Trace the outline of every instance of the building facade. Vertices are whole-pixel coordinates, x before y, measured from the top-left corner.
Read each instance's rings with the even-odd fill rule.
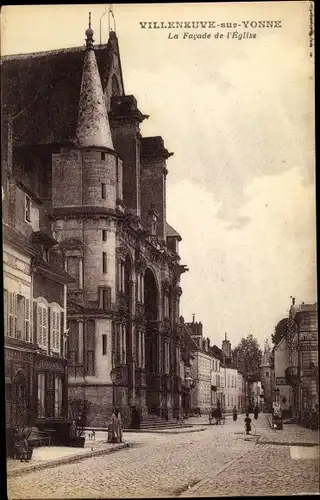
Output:
[[[120,407],[125,423],[129,418],[129,406],[135,404],[144,412],[173,415],[181,410],[181,386],[180,367],[182,335],[179,326],[180,276],[187,268],[180,264],[178,245],[181,237],[166,221],[166,162],[172,154],[168,152],[161,137],[142,137],[139,124],[148,116],[141,113],[133,96],[125,95],[117,35],[111,31],[108,44],[94,47],[93,32],[89,25],[84,47],[6,58],[3,65],[6,103],[12,115],[14,105],[21,113],[15,122],[14,133],[16,145],[33,158],[41,173],[44,187],[43,197],[53,236],[64,255],[66,272],[74,279],[68,286],[68,309],[67,313],[69,398],[87,400],[91,404],[86,423],[93,425],[105,425],[114,406]],[[17,77],[18,73],[24,75],[23,84]]]
[[[317,311],[317,303],[296,305],[294,299],[289,313],[288,334],[287,336],[288,346],[289,367],[285,370],[286,381],[292,388],[292,400],[294,416],[298,418],[301,422],[307,419],[314,405],[319,405],[319,375],[318,352],[318,334]]]
[[[67,420],[68,389],[66,351],[66,331],[67,285],[74,280],[64,271],[64,258],[58,243],[53,237],[49,222],[44,212],[43,187],[37,167],[23,149],[13,147],[14,133],[13,120],[3,120],[3,127],[5,131],[2,142],[3,218],[3,256],[4,304],[5,386],[6,426],[8,430],[16,426],[35,425],[56,428]]]

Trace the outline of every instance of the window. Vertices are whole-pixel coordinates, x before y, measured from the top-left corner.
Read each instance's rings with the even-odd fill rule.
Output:
[[[107,254],[106,252],[102,252],[102,269],[103,267],[102,271],[103,273],[107,273]]]
[[[31,200],[26,194],[25,196],[25,221],[29,223],[31,223]]]
[[[126,362],[126,329],[125,324],[117,324],[116,339],[116,359],[119,364],[125,364]]]
[[[102,336],[102,355],[107,355],[107,336],[108,335],[104,334]]]
[[[118,267],[118,291],[122,292],[122,294],[125,290],[125,267],[124,262],[120,261],[119,260]]]
[[[16,294],[12,292],[9,292],[8,295],[8,329],[7,335],[10,337],[16,337],[16,325],[17,321],[16,310]]]
[[[169,297],[167,293],[165,293],[164,296],[164,316],[165,318],[169,318],[170,316],[169,299]]]
[[[102,199],[106,199],[106,185],[105,183],[101,183],[101,195]]]
[[[102,230],[102,241],[107,241],[107,230]]]
[[[269,371],[266,371],[266,377],[269,378]]]
[[[37,377],[38,393],[38,409],[37,407],[38,413],[37,411],[39,419],[40,418],[44,418],[45,416],[45,374],[41,373],[39,373]]]
[[[144,332],[140,331],[136,331],[136,359],[137,367],[141,368],[145,368],[144,343]]]
[[[48,309],[46,305],[42,304],[37,304],[37,342],[39,346],[40,347],[44,349],[48,349]]]
[[[111,289],[109,288],[100,288],[100,308],[105,310],[109,310],[111,307]]]
[[[79,260],[79,290],[83,290],[83,260],[81,257]]]
[[[105,152],[101,152],[101,160],[104,161],[105,161]]]
[[[52,308],[51,309],[50,325],[51,343],[51,350],[57,353],[60,353],[60,342],[61,320],[61,315],[59,310]]]
[[[60,376],[56,376],[54,382],[54,414],[55,418],[60,418],[62,415],[62,380]]]
[[[84,334],[83,325],[83,321],[79,321],[78,324],[78,343],[77,358],[77,362],[82,365],[83,361],[84,341]]]
[[[47,373],[46,378],[46,382],[45,403],[45,416],[52,417],[54,416],[54,402],[55,394],[54,379],[54,375],[51,373]]]
[[[70,289],[82,289],[83,287],[82,283],[83,279],[83,274],[82,259],[81,258],[72,256],[67,258],[67,272],[74,278],[75,282],[68,285]]]
[[[164,365],[165,370],[165,374],[169,374],[170,368],[170,346],[169,342],[165,342],[164,347],[165,347],[165,351],[164,354],[165,354],[164,359],[165,367]]]

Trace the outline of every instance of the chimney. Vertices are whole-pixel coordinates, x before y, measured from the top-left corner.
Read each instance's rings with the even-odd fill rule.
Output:
[[[193,316],[192,323],[195,323],[195,314],[191,315]]]

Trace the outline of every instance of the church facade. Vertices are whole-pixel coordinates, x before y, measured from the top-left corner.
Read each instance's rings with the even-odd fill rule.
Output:
[[[65,259],[65,270],[74,280],[68,284],[67,301],[68,364],[69,401],[78,398],[90,402],[86,425],[105,426],[114,406],[120,407],[125,422],[129,420],[130,405],[136,405],[142,412],[173,416],[181,412],[181,359],[182,333],[179,325],[180,277],[187,269],[180,262],[178,245],[181,237],[166,221],[166,193],[167,161],[172,154],[166,149],[162,137],[141,137],[140,124],[146,117],[138,108],[135,96],[125,95],[117,35],[111,31],[107,45],[94,46],[93,32],[89,24],[85,47],[4,58],[3,83],[5,89],[8,123],[14,112],[17,116],[13,124],[13,146],[16,151],[28,152],[30,165],[37,169],[43,181],[42,201],[51,224],[52,233]]]

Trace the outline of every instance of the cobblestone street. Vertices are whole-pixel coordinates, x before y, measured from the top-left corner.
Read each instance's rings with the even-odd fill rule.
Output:
[[[110,455],[84,459],[77,463],[58,466],[56,468],[32,472],[19,477],[8,478],[8,495],[9,499],[48,498],[92,498],[206,496],[289,494],[320,491],[318,477],[319,463],[318,459],[292,459],[289,446],[280,446],[269,444],[259,445],[256,439],[257,435],[263,435],[264,442],[269,436],[271,442],[275,433],[269,427],[265,416],[261,415],[258,421],[254,421],[256,435],[246,440],[243,430],[243,416],[234,424],[229,416],[225,426],[209,426],[203,432],[172,434],[125,433],[125,440],[132,443],[132,447]],[[291,437],[295,430],[292,426],[289,431],[283,430],[282,435],[286,441],[286,432]],[[310,440],[311,432],[302,430],[305,439]],[[206,417],[202,417],[198,423],[206,424]]]

